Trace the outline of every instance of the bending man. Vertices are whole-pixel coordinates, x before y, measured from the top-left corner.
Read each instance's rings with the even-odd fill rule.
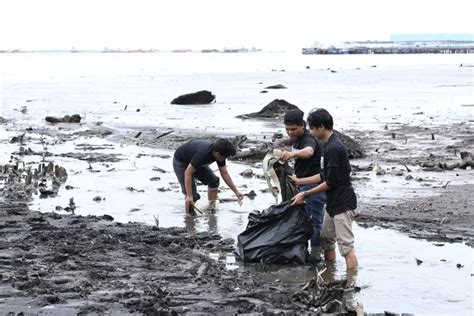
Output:
[[[220,173],[225,182],[234,193],[240,203],[243,197],[234,184],[226,166],[226,159],[236,154],[236,150],[230,141],[226,139],[219,139],[213,143],[208,141],[200,140],[192,140],[181,145],[174,153],[173,168],[180,184],[183,194],[185,194],[185,209],[187,213],[194,214],[193,204],[201,198],[196,188],[195,178],[208,186],[208,198],[210,207],[214,208],[216,203],[220,180],[209,167],[209,164],[216,162],[219,168]]]

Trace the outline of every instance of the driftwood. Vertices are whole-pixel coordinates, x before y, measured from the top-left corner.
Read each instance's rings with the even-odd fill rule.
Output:
[[[232,157],[232,160],[262,160],[265,156],[269,150],[269,149],[270,148],[267,147],[263,148],[252,148],[248,150],[240,151],[237,152],[236,155]]]
[[[21,134],[22,135],[12,137],[12,140],[11,138],[10,143],[14,143],[19,142],[17,143],[23,144],[24,137],[26,133],[25,133]]]
[[[461,161],[453,164],[449,164],[442,162],[425,161],[420,165],[422,166],[424,171],[433,171],[452,170],[456,168],[465,169],[468,167],[474,168],[474,163],[471,152],[463,151],[460,154]]]
[[[155,139],[158,139],[167,135],[175,131],[173,130],[166,132],[156,137]]]
[[[208,264],[205,262],[203,262],[198,269],[197,272],[195,279],[195,281],[197,281],[201,279],[206,272],[208,268]]]
[[[21,162],[17,162],[13,164],[0,165],[0,179],[6,179],[2,190],[0,190],[0,196],[8,199],[27,200],[34,194],[40,193],[40,197],[56,196],[61,185],[66,181],[68,176],[65,168],[54,164],[51,161],[49,164],[39,163],[37,169],[31,166],[27,166]]]

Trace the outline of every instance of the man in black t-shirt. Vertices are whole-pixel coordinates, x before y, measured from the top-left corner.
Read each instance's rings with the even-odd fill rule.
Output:
[[[297,178],[303,178],[313,176],[319,174],[321,170],[321,166],[322,144],[312,136],[306,128],[304,120],[304,113],[298,109],[293,109],[286,112],[284,118],[285,129],[292,142],[292,151],[282,151],[280,159],[284,161],[295,158],[295,174]],[[317,261],[320,260],[322,252],[320,242],[320,237],[322,229],[324,216],[324,208],[326,197],[325,192],[314,195],[305,198],[305,208],[308,214],[313,220],[315,224],[315,230],[311,239],[311,260]],[[298,187],[300,192],[306,191],[314,187],[314,183]]]
[[[325,252],[325,258],[329,261],[334,261],[336,256],[335,250],[336,240],[341,255],[345,258],[347,268],[352,269],[357,267],[358,263],[354,248],[354,235],[352,231],[352,223],[354,219],[357,202],[356,196],[350,181],[350,175],[351,169],[346,150],[337,136],[333,131],[333,119],[329,112],[323,109],[317,109],[309,114],[307,120],[312,134],[318,139],[324,141],[323,169],[320,174],[306,178],[293,178],[295,184],[300,185],[315,183],[319,185],[307,191],[299,193],[293,198],[293,205],[302,204],[305,197],[320,193],[321,192],[326,192],[327,202],[326,206],[327,216],[325,216],[321,238],[321,245]]]
[[[208,165],[214,162],[218,165],[220,173],[225,182],[234,193],[240,203],[243,197],[234,184],[226,166],[226,158],[236,155],[236,150],[230,141],[226,139],[219,139],[213,143],[208,141],[200,140],[192,140],[183,144],[175,151],[173,161],[173,167],[176,175],[181,186],[182,191],[185,196],[185,208],[186,212],[191,213],[192,205],[201,198],[196,189],[195,177],[208,187],[208,199],[211,207],[215,206],[220,181]]]

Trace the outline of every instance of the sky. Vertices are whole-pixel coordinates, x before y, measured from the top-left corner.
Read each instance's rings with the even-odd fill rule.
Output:
[[[267,50],[300,50],[311,45],[316,41],[326,44],[336,44],[342,41],[355,40],[388,40],[393,33],[474,33],[473,16],[474,0],[332,0],[231,0],[39,0],[0,0],[0,49],[79,49],[128,48],[185,49],[255,47]]]

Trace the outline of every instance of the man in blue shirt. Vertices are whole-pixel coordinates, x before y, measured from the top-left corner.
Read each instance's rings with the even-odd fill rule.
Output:
[[[292,151],[283,151],[280,157],[281,160],[286,161],[293,158],[295,159],[295,174],[297,178],[304,178],[313,176],[319,174],[321,170],[322,144],[312,136],[306,128],[305,122],[303,118],[305,113],[298,109],[293,109],[286,112],[284,119],[285,129],[292,142]],[[324,206],[326,198],[325,192],[305,197],[305,208],[308,214],[313,220],[315,224],[315,230],[311,240],[311,253],[310,260],[316,261],[321,260],[321,256],[322,252],[320,242],[320,237],[322,229],[324,216]],[[307,184],[299,187],[300,192],[306,191],[314,187],[314,184]]]

